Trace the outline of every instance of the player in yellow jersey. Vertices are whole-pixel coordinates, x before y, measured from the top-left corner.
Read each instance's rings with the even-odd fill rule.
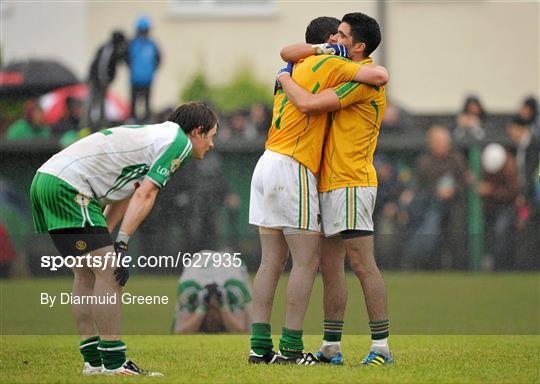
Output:
[[[385,88],[349,82],[314,95],[302,88],[300,83],[296,84],[285,72],[278,79],[290,100],[303,111],[312,116],[333,110],[331,128],[324,147],[319,184],[323,228],[326,238],[322,243],[321,269],[324,285],[325,332],[321,349],[317,355],[321,361],[337,364],[343,363],[340,347],[340,341],[347,296],[343,265],[345,254],[349,257],[351,267],[359,279],[363,289],[370,322],[372,341],[371,351],[363,361],[364,365],[383,365],[393,361],[388,345],[388,325],[386,287],[375,261],[373,253],[373,224],[372,215],[376,198],[377,180],[373,159],[382,118],[386,105]],[[380,43],[381,37],[379,26],[375,20],[363,13],[352,13],[344,16],[338,30],[338,43],[346,46],[353,60],[362,63],[372,62],[369,56]]]
[[[319,170],[323,143],[327,125],[327,115],[307,116],[290,103],[283,91],[279,91],[274,100],[274,114],[266,145],[266,150],[257,163],[252,179],[251,189],[249,223],[259,226],[262,253],[260,266],[253,284],[253,321],[249,363],[279,363],[311,365],[318,361],[310,354],[303,353],[302,326],[312,287],[319,263],[319,205],[316,174]],[[293,77],[311,92],[316,93],[320,90],[350,81],[371,81],[387,71],[375,66],[364,66],[338,56],[321,55],[310,57],[295,66]],[[291,252],[293,265],[289,278],[287,290],[287,307],[285,323],[280,340],[278,355],[274,354],[269,321],[276,285]],[[338,20],[328,23],[330,18],[317,18],[309,25],[306,34],[306,42],[311,43],[333,42],[332,36],[337,30]],[[308,45],[309,54],[313,54],[325,47]],[[313,30],[317,37],[313,38]]]

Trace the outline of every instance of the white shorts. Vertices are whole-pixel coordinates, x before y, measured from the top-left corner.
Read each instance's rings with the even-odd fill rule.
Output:
[[[322,223],[323,230],[326,237],[333,236],[345,230],[358,230],[373,231],[374,226],[372,217],[375,205],[377,191],[377,187],[348,187],[320,193],[319,196],[321,205]]]
[[[317,178],[311,171],[291,157],[268,150],[266,150],[259,160],[252,176],[250,197],[249,224],[270,228],[287,229],[293,228],[320,232],[319,199],[317,189]]]

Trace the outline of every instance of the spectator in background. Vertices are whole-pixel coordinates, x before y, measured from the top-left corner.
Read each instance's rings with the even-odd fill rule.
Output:
[[[413,126],[412,116],[406,111],[388,99],[386,110],[383,117],[382,124],[382,129],[386,132],[391,132],[398,133],[406,131]]]
[[[395,266],[398,262],[400,243],[397,235],[399,231],[398,224],[397,226],[399,210],[398,203],[399,197],[404,190],[404,185],[396,168],[389,159],[382,155],[377,155],[374,159],[374,163],[377,173],[378,184],[377,195],[373,217],[375,222],[375,226],[378,236],[374,237],[378,260],[382,267]]]
[[[80,122],[82,111],[82,102],[78,99],[70,96],[65,99],[66,108],[64,113],[64,117],[59,121],[52,127],[53,135],[59,137],[63,135],[69,131],[74,131],[78,130]]]
[[[45,116],[42,108],[36,100],[29,100],[25,105],[23,118],[16,121],[9,126],[6,133],[6,139],[11,140],[28,140],[38,138],[51,138],[51,128],[45,124]]]
[[[470,96],[466,98],[462,112],[457,116],[456,127],[453,133],[456,143],[460,145],[466,145],[472,141],[477,141],[482,140],[485,136],[485,132],[483,127],[486,117],[485,111],[479,99],[475,96]]]
[[[525,99],[522,105],[519,110],[518,114],[525,122],[531,126],[531,131],[537,138],[540,137],[540,117],[537,100],[532,96]]]
[[[150,38],[149,34],[151,27],[150,18],[143,16],[136,21],[136,36],[129,44],[128,52],[129,52],[130,77],[131,87],[131,117],[140,122],[146,122],[151,115],[151,105],[150,101],[151,95],[151,87],[154,79],[154,75],[160,64],[161,58],[160,51],[156,43]],[[144,104],[144,113],[141,117],[139,106],[141,99]]]
[[[250,111],[250,118],[251,122],[254,126],[257,133],[260,136],[266,137],[269,128],[271,124],[272,114],[268,107],[260,103],[256,103],[251,106]]]
[[[185,268],[179,279],[177,291],[178,295],[172,327],[174,334],[205,332],[244,332],[250,330],[252,314],[251,303],[252,297],[248,274],[245,265],[236,266],[236,263],[227,268],[226,260],[233,262],[233,254],[206,250],[198,251],[201,256],[199,261],[200,265],[196,265],[198,258],[196,254],[192,259],[193,264]]]
[[[402,204],[406,206],[408,217],[403,260],[405,268],[420,266],[432,268],[465,268],[467,259],[465,253],[466,225],[465,204],[467,168],[463,156],[452,148],[452,140],[449,130],[442,126],[432,126],[427,133],[428,151],[419,158],[416,170],[416,186],[411,190],[405,191],[400,198]]]
[[[512,122],[507,129],[508,134],[516,147],[516,159],[518,172],[520,191],[517,202],[518,206],[518,228],[524,241],[518,241],[521,247],[519,254],[518,266],[524,268],[539,267],[538,249],[540,249],[540,209],[540,203],[538,195],[540,152],[540,143],[536,137],[532,135],[531,127],[527,120],[518,115],[514,117]]]
[[[103,127],[106,123],[105,106],[105,101],[107,90],[114,79],[116,75],[117,64],[122,61],[128,62],[127,49],[127,43],[124,34],[119,31],[114,31],[111,36],[110,40],[99,48],[91,64],[89,76],[89,96],[85,105],[85,109],[81,123],[81,128],[85,128],[89,127],[93,130]]]
[[[242,142],[254,140],[257,136],[257,132],[255,126],[248,119],[248,112],[242,109],[237,111],[232,114],[229,120],[229,125],[228,130],[224,130],[223,134],[221,138],[224,141],[233,140]]]
[[[477,191],[483,201],[485,224],[485,241],[487,251],[493,256],[495,269],[500,270],[513,268],[516,215],[515,203],[519,192],[519,184],[515,159],[500,144],[492,143],[485,147],[482,153],[481,160],[483,171],[483,179],[477,186]]]
[[[230,191],[223,170],[222,157],[216,152],[208,152],[204,162],[190,162],[177,171],[177,175],[169,181],[168,186],[158,195],[155,206],[155,213],[151,214],[141,228],[145,240],[142,245],[142,254],[177,254],[179,250],[192,253],[200,249],[216,248],[220,246],[219,239],[218,224],[222,206],[226,207],[228,229],[232,232],[238,232],[239,212],[241,203],[238,195]],[[178,221],[178,217],[190,217],[189,221]],[[227,244],[236,249],[237,243]],[[164,229],[163,223],[168,223]]]

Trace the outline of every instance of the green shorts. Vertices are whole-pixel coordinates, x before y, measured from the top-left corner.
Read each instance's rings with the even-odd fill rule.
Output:
[[[49,174],[37,172],[33,180],[30,192],[31,196],[33,220],[36,232],[46,232],[57,229],[72,228],[83,228],[87,226],[96,227],[108,227],[104,216],[102,208],[97,200],[82,194],[69,184],[55,176]]]

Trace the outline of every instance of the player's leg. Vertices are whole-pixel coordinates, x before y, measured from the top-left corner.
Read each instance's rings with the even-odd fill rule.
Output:
[[[292,268],[289,277],[287,288],[287,297],[285,325],[282,330],[279,346],[280,354],[286,357],[297,357],[302,355],[304,347],[302,338],[303,334],[303,322],[309,301],[314,281],[319,264],[320,252],[319,248],[320,236],[320,232],[300,230],[295,233],[290,231],[286,231],[286,240],[291,252],[292,262]]]
[[[347,286],[345,278],[344,261],[346,252],[340,236],[334,236],[327,238],[323,238],[321,242],[321,257],[320,268],[323,280],[324,292],[323,298],[324,310],[324,330],[322,346],[317,354],[320,361],[336,364],[343,364],[340,345],[343,327],[343,322],[347,301]]]
[[[75,319],[77,328],[82,339],[93,337],[98,334],[93,317],[91,305],[87,304],[73,304],[72,309]],[[91,269],[85,266],[80,268],[72,268],[74,279],[72,289],[73,296],[90,296],[93,294],[95,277]]]
[[[126,345],[120,338],[121,287],[117,282],[115,274],[116,266],[112,265],[111,261],[107,262],[106,256],[114,255],[114,248],[111,244],[90,253],[93,258],[101,258],[101,266],[92,268],[95,278],[94,290],[93,293],[94,297],[102,299],[101,303],[93,304],[92,310],[100,338],[98,345],[98,349],[100,353],[104,368],[104,373],[108,374],[126,376],[136,375],[157,376],[162,376],[162,373],[145,371],[126,358]],[[116,300],[104,300],[104,298],[111,298],[116,297]]]
[[[88,258],[82,255],[91,254],[86,250],[99,248],[106,244],[112,244],[107,228],[94,228],[90,227],[78,228],[72,228],[57,229],[49,231],[52,240],[61,255],[65,256],[70,255],[84,257],[79,264],[72,268],[74,276],[72,291],[74,297],[94,297],[95,274],[87,263]],[[102,373],[102,357],[98,349],[100,341],[99,332],[96,326],[92,305],[82,300],[83,304],[72,304],[72,310],[81,339],[79,349],[84,360],[83,375],[93,375]],[[64,219],[68,218],[69,208],[64,213]],[[49,223],[53,220],[49,217]]]
[[[351,268],[358,278],[362,286],[369,319],[369,324],[371,331],[372,345],[370,350],[376,354],[371,353],[364,361],[367,364],[383,364],[391,361],[392,358],[388,347],[389,325],[387,310],[387,299],[385,283],[383,278],[376,264],[373,251],[373,235],[365,233],[367,231],[347,231],[342,234]]]
[[[97,348],[99,341],[98,332],[95,325],[91,304],[83,303],[85,304],[72,304],[72,311],[74,315],[78,331],[81,338],[79,349],[83,357],[84,362],[83,375],[92,375],[101,373],[102,369],[102,362],[100,354]],[[82,296],[89,297],[93,295],[95,277],[90,268],[85,266],[78,268],[73,268],[74,279],[72,291],[73,296]]]
[[[271,335],[270,318],[274,297],[276,287],[280,276],[286,264],[289,250],[283,234],[281,230],[259,227],[260,240],[261,244],[261,262],[254,280],[253,287],[253,298],[252,302],[253,312],[253,319],[251,341],[251,350],[255,353],[250,355],[250,362],[263,362],[266,358],[272,354],[273,346]],[[261,356],[260,360],[257,356]]]
[[[37,173],[32,183],[31,190],[32,210],[35,227],[38,232],[48,232],[60,256],[78,256],[83,254],[93,247],[91,242],[94,238],[86,239],[84,225],[87,206],[78,206],[84,200],[79,198],[79,193],[65,182],[49,174]],[[83,374],[90,374],[100,373],[102,364],[100,355],[97,349],[99,338],[94,322],[90,305],[73,305],[72,308],[81,338],[79,347],[84,363]],[[92,271],[87,267],[73,268],[74,275],[73,294],[84,296],[93,294],[94,277]],[[108,240],[110,244],[110,237],[107,232]],[[100,243],[94,243],[98,248]],[[101,223],[105,224],[104,217]]]
[[[320,231],[319,198],[317,190],[317,179],[308,168],[288,157],[282,163],[284,173],[287,178],[284,190],[287,196],[280,196],[279,204],[282,208],[282,222],[286,223],[283,230],[292,258],[292,267],[289,277],[287,289],[287,307],[285,325],[282,329],[279,345],[280,354],[276,360],[277,363],[309,365],[318,363],[317,359],[309,353],[303,353],[303,322],[320,259]],[[280,190],[281,184],[271,190]]]
[[[120,303],[121,288],[116,279],[114,273],[115,269],[109,261],[106,266],[92,268],[95,278],[95,282],[93,292],[93,296],[102,300],[102,304],[98,303],[92,305],[92,310],[98,331],[100,335],[100,340],[98,348],[102,358],[104,366],[107,370],[115,370],[121,367],[126,361],[126,349],[125,345],[120,338]],[[91,257],[105,261],[105,255],[114,255],[114,248],[111,244],[91,252]],[[111,297],[117,298],[113,300],[105,301],[102,299]]]
[[[374,364],[380,363],[379,358],[383,364],[391,361],[391,355],[388,349],[388,323],[386,290],[384,281],[374,259],[373,246],[373,221],[372,216],[375,204],[376,194],[376,187],[354,187],[352,188],[343,188],[325,192],[320,195],[323,224],[325,235],[330,236],[340,234],[352,269],[359,279],[363,289],[372,336],[372,349],[374,354],[381,354],[382,356],[369,354],[366,359],[370,362],[375,360]]]

